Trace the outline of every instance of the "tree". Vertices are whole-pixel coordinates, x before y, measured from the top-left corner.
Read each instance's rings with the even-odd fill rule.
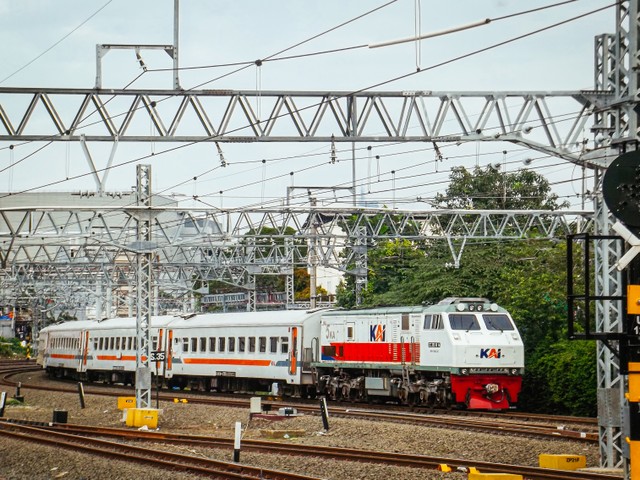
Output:
[[[471,172],[464,167],[453,167],[450,177],[450,183],[445,194],[437,194],[433,203],[436,208],[489,210],[496,209],[501,210],[508,209],[512,210],[529,209],[555,210],[569,206],[568,202],[558,202],[558,196],[552,192],[549,182],[541,175],[531,170],[521,169],[514,172],[501,172],[497,166],[489,165],[484,168],[477,167]]]
[[[367,253],[368,286],[363,293],[364,299],[383,292],[387,290],[389,286],[395,284],[404,274],[405,266],[410,265],[412,259],[417,258],[423,255],[424,244],[402,239],[397,235],[417,235],[421,229],[414,221],[406,222],[399,232],[396,228],[400,223],[398,216],[391,211],[368,217],[354,215],[342,228],[347,232],[353,232],[360,228]],[[337,286],[336,296],[338,307],[351,308],[356,305],[356,284],[354,275],[347,275],[343,281]],[[379,237],[389,235],[389,240],[385,239],[373,241],[368,238],[375,235]],[[347,271],[353,269],[355,265],[351,264],[346,266]]]
[[[485,240],[467,244],[460,268],[451,268],[451,253],[446,241],[434,241],[417,246],[403,240],[380,242],[368,251],[369,286],[364,296],[364,306],[387,305],[411,305],[436,302],[448,296],[479,296],[496,301],[511,313],[521,334],[525,347],[525,379],[520,401],[521,408],[535,411],[582,415],[594,415],[596,408],[596,355],[594,342],[571,342],[567,340],[566,272],[566,246],[558,241],[536,238],[535,230],[529,239],[514,241]],[[557,196],[551,193],[547,180],[534,172],[526,170],[510,173],[501,172],[490,165],[484,169],[476,168],[472,173],[461,167],[452,170],[451,181],[445,195],[437,195],[434,204],[441,208],[464,209],[518,209],[553,210],[566,206],[566,202],[559,202]],[[346,283],[339,288],[338,297],[344,306],[355,301],[353,293]],[[407,255],[398,257],[399,248]]]

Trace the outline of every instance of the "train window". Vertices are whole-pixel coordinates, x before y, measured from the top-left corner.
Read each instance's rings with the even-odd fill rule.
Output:
[[[261,353],[265,353],[266,351],[266,337],[259,337],[259,352]]]
[[[97,340],[99,340],[98,345],[98,350],[103,350],[104,348],[104,339],[105,338],[101,337]]]
[[[206,352],[207,341],[206,337],[200,337],[199,342],[199,351],[202,352]]]
[[[355,334],[355,324],[353,323],[348,323],[347,325],[346,336],[347,340],[354,340]]]
[[[189,352],[189,338],[187,337],[183,337],[182,341],[183,343],[183,352]]]
[[[514,327],[508,316],[504,314],[483,314],[482,317],[488,330],[492,330],[509,331],[514,330]]]
[[[253,353],[256,349],[256,338],[254,337],[249,337],[249,352]]]
[[[431,327],[431,323],[432,315],[425,315],[423,325],[423,329],[430,329]]]
[[[127,350],[132,350],[132,344],[133,338],[131,337],[127,337]]]
[[[109,337],[109,350],[114,350],[115,338],[113,337]]]
[[[93,348],[94,351],[97,350],[98,346],[98,340],[97,338],[93,338],[92,340]]]
[[[289,349],[288,337],[281,337],[281,353],[285,353],[284,354],[288,353]]]
[[[238,351],[241,352],[245,352],[245,349],[246,341],[245,337],[238,337]]]
[[[449,319],[452,330],[480,330],[480,326],[478,320],[474,314],[449,314]]]
[[[444,327],[442,319],[442,316],[439,314],[433,315],[433,316],[431,324],[431,329],[436,330],[443,329]]]
[[[410,330],[409,314],[407,313],[403,313],[402,316],[402,330]]]
[[[120,350],[120,337],[116,337],[115,342],[115,350]]]
[[[225,337],[219,337],[218,342],[218,351],[220,352],[224,352],[225,350]]]
[[[228,337],[228,351],[231,352],[235,352],[235,337]]]
[[[190,351],[193,352],[197,352],[198,350],[198,341],[197,337],[192,337],[191,340],[191,346]]]
[[[334,346],[322,346],[322,354],[325,356],[331,357],[335,357],[336,355],[336,347]]]
[[[216,350],[216,337],[209,337],[209,351],[211,352],[215,352]]]
[[[277,353],[277,351],[278,337],[270,337],[270,352],[273,353]]]

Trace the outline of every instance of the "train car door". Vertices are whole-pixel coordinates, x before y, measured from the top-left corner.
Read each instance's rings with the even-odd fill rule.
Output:
[[[80,351],[79,359],[78,372],[86,372],[89,343],[89,331],[85,330],[80,332],[79,347],[79,353]]]
[[[298,327],[291,327],[291,336],[289,358],[289,375],[295,375],[297,371],[298,355]]]
[[[172,378],[172,360],[173,350],[172,352],[173,344],[173,330],[167,328],[165,338],[166,338],[164,350],[165,354],[165,359],[164,364],[163,375],[167,378]]]

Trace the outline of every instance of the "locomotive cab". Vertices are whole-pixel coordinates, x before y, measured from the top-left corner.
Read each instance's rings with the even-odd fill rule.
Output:
[[[424,353],[423,358],[428,358],[429,365],[449,369],[451,386],[452,402],[474,409],[506,409],[516,402],[521,386],[524,361],[522,340],[508,312],[497,305],[481,298],[458,298],[444,300],[438,304],[442,307],[439,312],[425,315],[424,330],[426,342],[421,344]]]

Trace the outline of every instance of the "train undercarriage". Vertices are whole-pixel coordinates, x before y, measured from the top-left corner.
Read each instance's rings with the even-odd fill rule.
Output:
[[[294,385],[268,379],[253,379],[231,376],[210,377],[181,375],[168,378],[153,376],[153,385],[171,390],[210,391],[225,393],[267,394],[277,396],[300,398],[314,398],[324,395],[328,400],[376,403],[394,402],[405,405],[430,408],[462,408],[496,410],[512,408],[512,400],[509,390],[519,391],[521,377],[479,376],[460,376],[442,372],[412,371],[408,369],[396,370],[380,370],[333,368],[316,368],[309,378],[310,384]],[[47,367],[47,373],[51,378],[111,384],[135,385],[135,372],[121,370],[80,372],[70,369]]]
[[[318,394],[335,401],[341,400],[375,402],[387,402],[392,401],[402,404],[432,408],[463,408],[497,410],[512,408],[512,402],[509,387],[513,381],[519,382],[520,379],[512,379],[495,376],[460,377],[446,373],[420,372],[404,369],[400,371],[380,370],[337,369],[318,369],[317,374]]]

